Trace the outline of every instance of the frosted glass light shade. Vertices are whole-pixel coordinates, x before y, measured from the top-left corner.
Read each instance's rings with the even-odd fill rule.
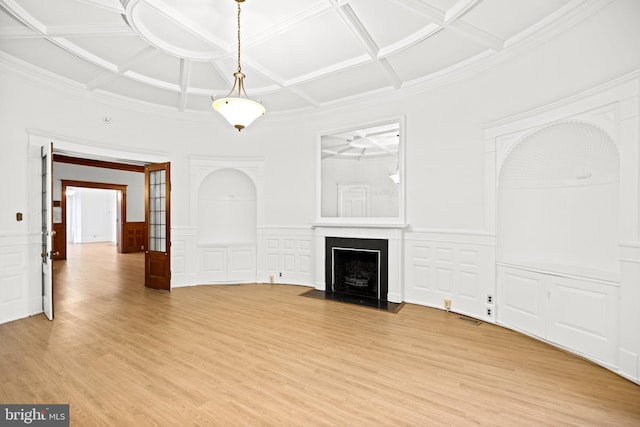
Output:
[[[266,110],[262,104],[247,98],[229,97],[215,100],[212,105],[215,111],[217,111],[232,125],[239,130],[239,131],[248,126],[256,119],[260,116],[265,114]]]

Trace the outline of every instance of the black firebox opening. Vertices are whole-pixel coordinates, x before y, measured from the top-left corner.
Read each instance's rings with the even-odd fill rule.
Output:
[[[371,239],[326,237],[325,244],[326,251],[325,258],[325,266],[326,292],[341,295],[346,295],[381,301],[387,301],[388,287],[388,241],[384,239]]]

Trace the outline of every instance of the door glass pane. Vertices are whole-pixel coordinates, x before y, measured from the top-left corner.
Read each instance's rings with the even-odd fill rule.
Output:
[[[166,170],[150,171],[149,187],[150,207],[149,224],[149,229],[150,251],[166,252],[166,234],[165,230],[166,222],[166,212],[165,208],[166,204]]]
[[[42,173],[41,177],[42,189],[41,195],[42,195],[41,203],[42,217],[42,253],[47,255],[48,249],[47,232],[48,224],[47,217],[49,213],[48,210],[48,203],[49,198],[48,193],[49,192],[47,174],[49,158],[46,154],[42,156]],[[48,256],[42,256],[42,259],[45,264],[48,262]]]

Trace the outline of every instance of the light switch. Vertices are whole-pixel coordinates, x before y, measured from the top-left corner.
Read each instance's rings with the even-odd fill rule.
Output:
[[[17,212],[19,213],[16,213],[16,220],[18,221],[22,221],[23,219],[23,214],[21,212]]]

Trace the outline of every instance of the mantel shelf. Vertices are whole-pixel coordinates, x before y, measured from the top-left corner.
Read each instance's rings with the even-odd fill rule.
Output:
[[[314,223],[312,225],[312,229],[321,228],[360,228],[367,229],[365,228],[386,229],[407,229],[411,226],[409,224],[393,223]]]

